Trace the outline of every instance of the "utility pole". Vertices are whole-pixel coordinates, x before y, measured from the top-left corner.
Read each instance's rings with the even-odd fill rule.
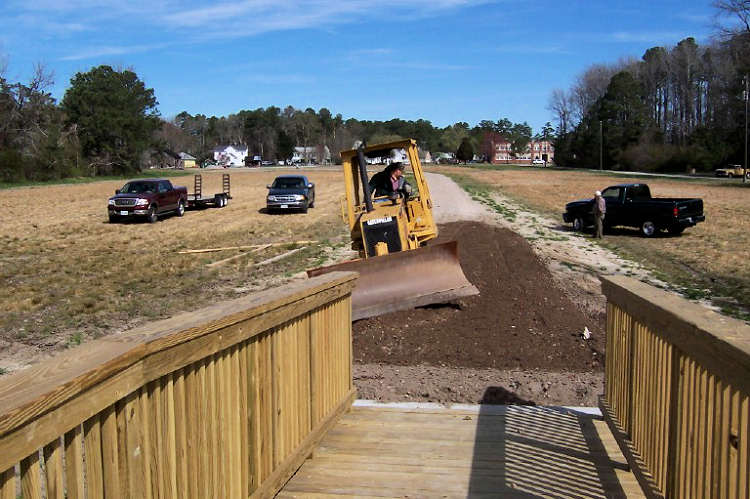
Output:
[[[600,147],[599,162],[599,171],[603,170],[603,131],[602,133],[603,124],[601,120],[599,122],[600,127],[599,134],[599,143]]]
[[[744,93],[745,113],[745,145],[744,152],[743,175],[742,182],[747,184],[748,178],[748,112],[748,75],[746,74],[744,79],[745,87]]]

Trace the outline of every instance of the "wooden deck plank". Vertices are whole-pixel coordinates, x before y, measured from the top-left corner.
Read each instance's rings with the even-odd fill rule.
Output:
[[[457,411],[433,409],[422,410],[411,408],[406,410],[353,407],[329,432],[300,469],[279,494],[280,498],[411,497],[546,497],[644,497],[636,479],[627,469],[626,462],[606,424],[597,416],[549,408],[510,408],[486,414],[465,408]]]

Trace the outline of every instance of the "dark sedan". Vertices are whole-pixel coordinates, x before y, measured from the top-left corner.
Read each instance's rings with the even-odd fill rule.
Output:
[[[267,210],[270,212],[281,210],[299,210],[306,214],[308,208],[314,207],[315,197],[315,186],[304,175],[283,175],[277,177],[271,185],[267,186],[269,190],[267,197]]]

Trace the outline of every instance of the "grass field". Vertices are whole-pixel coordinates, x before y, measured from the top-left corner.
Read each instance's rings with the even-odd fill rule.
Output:
[[[0,374],[35,361],[38,357],[23,358],[29,350],[48,353],[105,334],[124,330],[140,323],[272,286],[306,269],[318,266],[335,254],[343,254],[349,246],[349,237],[340,216],[340,198],[343,192],[341,171],[316,169],[306,172],[316,186],[316,206],[306,214],[269,215],[264,213],[266,186],[280,171],[232,171],[232,200],[226,208],[188,211],[183,218],[169,216],[154,224],[139,223],[107,224],[106,200],[124,181],[114,180],[72,185],[50,185],[0,190],[0,310]],[[707,221],[677,237],[640,238],[635,231],[621,231],[605,238],[603,244],[647,265],[697,298],[709,297],[736,316],[750,308],[750,300],[744,295],[750,287],[750,265],[747,248],[750,243],[750,189],[721,183],[648,179],[656,196],[703,197]],[[436,167],[432,170],[453,175],[467,188],[491,194],[495,189],[529,207],[559,219],[565,202],[591,196],[594,190],[629,180],[592,173],[533,169],[491,169],[456,167]],[[181,255],[180,250],[263,244],[283,243],[255,254],[243,249]],[[257,266],[258,262],[289,252],[300,239],[321,241],[272,264]],[[221,171],[204,172],[204,192],[220,191]],[[192,187],[192,177],[180,177],[173,181]],[[209,265],[236,256],[220,265]]]
[[[496,190],[529,208],[554,217],[563,225],[561,215],[567,202],[593,197],[593,192],[614,184],[633,182],[649,183],[654,197],[699,197],[703,199],[706,221],[688,229],[679,238],[665,234],[649,239],[640,237],[636,230],[617,230],[606,236],[602,244],[627,257],[644,263],[660,277],[679,286],[688,297],[709,299],[726,312],[745,319],[750,319],[750,226],[750,189],[737,181],[715,181],[711,179],[672,179],[661,177],[630,177],[594,172],[542,169],[441,167],[433,170],[451,174],[469,190]]]
[[[140,223],[108,224],[106,213],[107,198],[125,182],[121,180],[81,184],[32,187],[3,190],[0,199],[0,279],[3,284],[0,288],[0,345],[17,342],[54,349],[125,328],[146,320],[171,315],[181,310],[191,310],[222,299],[266,287],[307,268],[320,264],[332,248],[350,245],[340,216],[339,201],[342,192],[341,175],[339,171],[316,171],[307,173],[311,181],[316,183],[316,205],[306,214],[264,214],[266,187],[279,171],[232,171],[232,199],[226,208],[188,211],[183,218],[168,216],[154,224]],[[264,243],[286,243],[212,267],[207,264],[241,254],[239,250],[180,255],[179,250],[251,245]],[[287,252],[300,240],[316,240],[320,242],[275,263],[258,267],[253,264]],[[203,172],[204,192],[221,192],[221,172]],[[173,179],[192,190],[192,176]]]

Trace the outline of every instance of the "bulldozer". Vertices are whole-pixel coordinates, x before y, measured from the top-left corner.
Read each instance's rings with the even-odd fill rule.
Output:
[[[411,139],[369,146],[364,145],[341,153],[346,190],[342,203],[342,216],[350,229],[352,248],[358,251],[359,259],[307,271],[310,277],[334,271],[357,271],[360,275],[352,295],[352,321],[395,311],[433,304],[449,302],[458,298],[479,294],[478,290],[466,278],[460,266],[456,241],[431,245],[426,244],[437,237],[438,231],[432,212],[432,201],[419,158],[416,141]],[[415,185],[401,197],[374,196],[370,189],[367,171],[368,158],[389,158],[394,151],[403,154],[404,173]]]

